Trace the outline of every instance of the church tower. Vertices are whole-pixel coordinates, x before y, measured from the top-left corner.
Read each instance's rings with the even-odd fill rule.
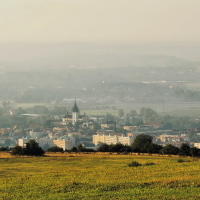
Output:
[[[76,99],[74,105],[74,106],[72,110],[72,124],[76,124],[74,123],[78,122],[79,114],[79,110],[77,106]]]

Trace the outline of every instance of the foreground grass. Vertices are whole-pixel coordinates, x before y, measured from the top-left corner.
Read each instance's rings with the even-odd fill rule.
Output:
[[[7,154],[0,154],[0,200],[14,200],[18,199],[23,200],[27,199],[34,200],[44,200],[87,199],[122,199],[167,199],[200,199],[199,188],[200,190],[200,164],[198,160],[194,161],[190,158],[182,158],[187,162],[177,163],[177,157],[141,156],[132,155],[88,154],[50,154],[46,157],[11,157]],[[154,161],[155,165],[149,166],[127,167],[127,164],[133,161],[137,161],[142,164]]]

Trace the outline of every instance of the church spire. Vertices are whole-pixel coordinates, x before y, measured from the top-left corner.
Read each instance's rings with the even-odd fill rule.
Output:
[[[76,99],[74,105],[74,106],[72,110],[72,112],[74,112],[78,113],[79,111],[76,101]]]

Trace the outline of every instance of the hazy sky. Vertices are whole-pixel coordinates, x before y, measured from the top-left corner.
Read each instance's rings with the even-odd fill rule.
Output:
[[[15,42],[117,42],[121,43],[148,42],[200,42],[200,28],[199,24],[200,14],[200,0],[0,0],[0,43]]]

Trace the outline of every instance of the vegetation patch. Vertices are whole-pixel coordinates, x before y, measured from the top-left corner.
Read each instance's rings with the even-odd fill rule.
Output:
[[[130,167],[134,167],[143,166],[148,166],[155,165],[155,163],[151,162],[147,162],[144,164],[143,165],[136,161],[133,161],[126,166]]]
[[[200,177],[199,168],[199,162],[187,162],[186,165],[177,164],[177,157],[172,156],[168,157],[160,155],[159,156],[135,155],[119,155],[106,153],[102,154],[92,154],[73,153],[77,158],[71,157],[70,153],[47,153],[53,155],[53,157],[48,156],[40,157],[20,157],[16,156],[9,157],[10,153],[0,152],[0,156],[7,159],[1,159],[0,199],[16,200],[17,199],[42,200],[46,199],[50,200],[61,199],[69,200],[76,199],[94,200],[111,199],[186,199],[199,199],[199,181]],[[124,167],[127,163],[139,166],[137,167]],[[157,164],[152,167],[146,167],[153,163]],[[63,165],[67,163],[67,166]]]
[[[147,162],[143,165],[148,166],[155,165],[155,163],[151,162]]]
[[[128,167],[137,167],[142,165],[140,163],[136,161],[132,161],[132,162],[128,164]]]

